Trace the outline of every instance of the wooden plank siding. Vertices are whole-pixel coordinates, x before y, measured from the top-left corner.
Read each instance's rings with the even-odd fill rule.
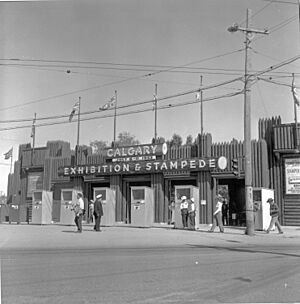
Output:
[[[287,155],[296,157],[300,157],[296,150],[300,148],[298,139],[298,142],[295,141],[295,136],[300,139],[300,129],[298,124],[296,132],[295,124],[282,124],[280,116],[269,119],[261,119],[259,122],[259,137],[265,139],[268,147],[268,159],[270,182],[269,188],[274,189],[275,200],[278,204],[282,215],[280,220],[283,225],[287,225],[296,226],[300,225],[300,196],[294,195],[285,195],[284,188],[284,162],[283,158]]]

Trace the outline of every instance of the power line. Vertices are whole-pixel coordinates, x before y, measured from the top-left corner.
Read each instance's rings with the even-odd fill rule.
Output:
[[[219,99],[224,98],[233,97],[239,95],[243,93],[243,89],[241,91],[218,96],[208,97],[202,100],[205,102]],[[200,102],[198,101],[187,101],[189,102],[184,102],[176,104],[172,104],[161,106],[160,105],[157,109],[161,110],[166,109],[189,105],[192,104],[196,104]],[[124,116],[126,115],[142,113],[146,112],[153,111],[152,107],[148,109],[146,109],[134,110],[126,112],[121,113],[117,113],[117,116]],[[84,118],[80,120],[83,121],[88,121],[98,119],[103,119],[107,118],[114,117],[114,114],[107,114],[107,115]],[[37,124],[36,127],[42,127],[55,125],[64,124],[68,124],[71,122],[67,121],[63,121],[61,122],[56,122],[40,124]],[[20,129],[30,128],[33,126],[31,125],[25,125],[23,126],[18,126],[7,128],[1,128],[0,131],[7,131],[11,130]]]
[[[161,97],[157,97],[157,101],[161,101],[164,100],[178,97],[194,93],[199,92],[200,88],[197,88],[186,91],[180,92],[175,93],[175,94],[163,96]],[[221,82],[214,84],[200,87],[202,91],[212,89],[232,83],[238,81],[242,80],[242,76],[237,78],[226,81]],[[153,103],[153,99],[142,101],[141,101],[123,105],[118,106],[117,109],[127,108],[129,107],[138,106],[149,103]],[[57,116],[52,116],[36,118],[36,121],[47,120],[65,118],[70,116],[68,115],[55,115]],[[0,123],[14,123],[21,122],[32,121],[32,117],[27,119],[13,120],[0,121]],[[92,111],[82,112],[81,115],[86,115],[95,113],[96,111]],[[109,108],[108,110],[105,111],[109,111]]]

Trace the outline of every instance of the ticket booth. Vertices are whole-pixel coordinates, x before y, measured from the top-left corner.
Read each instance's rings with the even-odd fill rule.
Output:
[[[199,229],[200,217],[200,213],[199,215],[200,210],[199,199],[199,188],[191,185],[179,185],[175,186],[175,220],[174,227],[180,229],[184,228],[183,227],[183,226],[180,207],[181,201],[181,197],[186,195],[187,199],[194,198],[195,204],[195,215],[196,213],[195,220],[195,229]],[[188,227],[189,229],[190,227],[190,222]]]
[[[93,200],[95,200],[97,195],[100,194],[102,195],[102,199],[103,215],[101,218],[101,225],[104,226],[113,226],[115,223],[115,208],[116,202],[115,195],[115,191],[107,187],[101,187],[97,188],[93,188]]]
[[[52,220],[52,215],[53,197],[53,193],[49,191],[33,191],[32,194],[32,224],[51,224]]]
[[[74,220],[75,216],[74,212],[72,209],[72,205],[77,199],[77,195],[78,191],[74,189],[62,189],[61,192],[61,204],[60,215],[60,219],[59,223],[62,224],[66,225],[70,225],[74,224]]]
[[[132,186],[131,189],[131,225],[141,227],[150,227],[154,222],[154,198],[153,191],[150,187],[142,186]]]
[[[274,200],[274,191],[273,189],[261,188],[253,188],[253,203],[256,202],[259,204],[259,209],[256,213],[255,221],[255,225],[254,226],[255,230],[266,230],[268,227],[270,223],[271,218],[270,213],[270,207],[269,203],[267,203],[268,198],[273,198]]]

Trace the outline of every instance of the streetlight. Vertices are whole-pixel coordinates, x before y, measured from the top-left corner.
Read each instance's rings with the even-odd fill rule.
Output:
[[[251,10],[247,9],[246,26],[245,28],[241,27],[236,23],[229,27],[228,31],[232,33],[239,31],[244,32],[246,36],[245,43],[245,63],[244,86],[244,140],[245,162],[245,189],[246,211],[246,234],[250,235],[250,236],[254,235],[253,205],[252,171],[251,143],[251,76],[252,75],[248,74],[251,67],[251,63],[250,59],[249,48],[251,41],[253,37],[252,34],[268,34],[268,30],[259,30],[250,28],[251,24]]]

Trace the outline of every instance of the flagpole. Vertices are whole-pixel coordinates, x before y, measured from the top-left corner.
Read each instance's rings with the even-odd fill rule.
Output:
[[[13,149],[12,147],[11,159],[10,170],[10,174],[12,174],[12,170],[13,158]]]
[[[76,153],[76,165],[78,165],[78,153],[80,138],[80,115],[81,101],[81,97],[79,97],[78,108],[78,114],[77,131],[77,136]]]
[[[117,90],[115,90],[115,101],[114,116],[114,137],[113,144],[115,147],[116,137],[116,126],[117,110]]]
[[[31,161],[31,167],[33,164],[33,158],[35,146],[35,127],[36,117],[36,113],[34,113],[34,117],[32,127],[32,131],[31,135],[32,139],[32,146]]]
[[[295,127],[295,139],[294,141],[295,145],[295,149],[299,148],[298,147],[298,134],[297,130],[298,131],[297,114],[297,106],[295,98],[293,98],[294,104],[294,111]],[[294,90],[295,78],[294,73],[292,73],[292,79],[293,77],[292,84],[292,91],[294,95]]]

